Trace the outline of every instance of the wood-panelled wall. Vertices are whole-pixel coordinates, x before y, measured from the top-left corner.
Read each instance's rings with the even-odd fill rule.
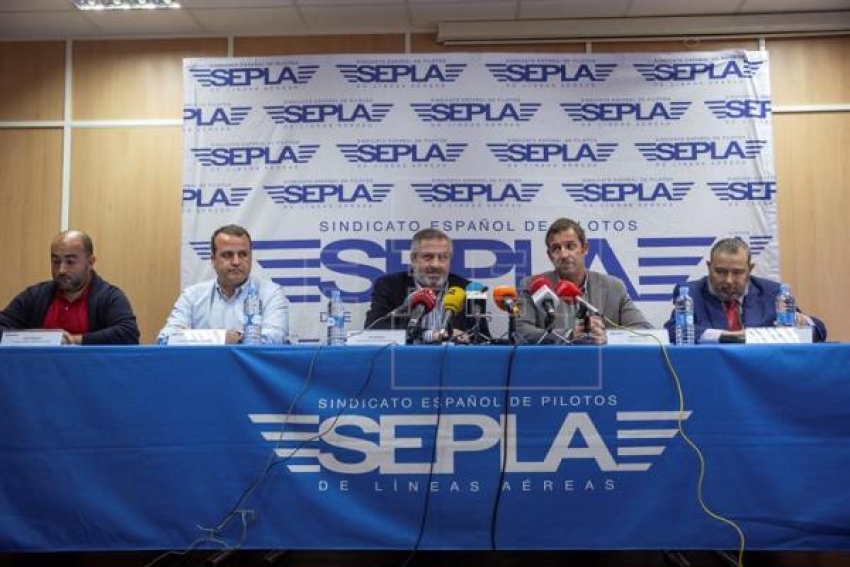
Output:
[[[152,342],[180,290],[181,126],[127,125],[108,121],[166,119],[181,120],[182,57],[226,57],[227,39],[74,41],[71,45],[70,113],[66,118],[66,42],[0,42],[0,123],[27,123],[0,129],[0,239],[7,243],[4,271],[0,272],[0,305],[4,305],[26,285],[49,277],[48,242],[62,228],[63,158],[68,154],[68,227],[85,229],[94,237],[98,272],[127,292],[139,318],[143,342]],[[782,278],[791,283],[802,307],[826,320],[832,340],[850,341],[850,307],[842,295],[842,282],[850,281],[850,265],[844,246],[850,235],[844,216],[850,207],[850,83],[850,36],[768,40],[774,108],[775,161],[777,170]],[[234,38],[234,56],[346,53],[404,53],[407,45],[413,53],[460,51],[437,44],[433,34],[390,34],[349,36]],[[677,41],[591,44],[593,52],[680,51],[734,48],[758,49],[757,39],[736,41]],[[585,52],[584,44],[464,47],[463,51]],[[832,113],[804,105],[843,105]]]

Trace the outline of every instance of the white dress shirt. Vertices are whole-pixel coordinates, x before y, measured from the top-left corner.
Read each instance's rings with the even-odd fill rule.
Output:
[[[242,331],[245,321],[243,305],[249,282],[257,286],[262,304],[262,344],[285,343],[288,339],[288,303],[281,287],[269,280],[252,276],[236,289],[232,297],[226,297],[215,279],[209,280],[187,287],[177,300],[164,328],[160,331],[159,340],[165,339],[176,330],[185,329],[224,329],[230,331]]]

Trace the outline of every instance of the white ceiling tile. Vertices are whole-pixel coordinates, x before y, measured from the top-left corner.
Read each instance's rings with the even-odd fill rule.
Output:
[[[353,6],[342,5],[331,7],[312,6],[299,8],[310,31],[331,33],[340,30],[349,30],[353,32],[375,30],[393,30],[404,31],[411,26],[405,6]]]
[[[629,0],[574,0],[567,2],[555,0],[529,1],[525,0],[520,7],[520,19],[588,18],[593,17],[621,17],[626,16]]]
[[[435,2],[411,4],[411,11],[414,25],[418,28],[426,27],[435,28],[438,23],[448,21],[491,20],[512,20],[516,15],[516,2],[512,0],[492,0],[485,2],[478,0],[474,2],[461,2],[441,3]]]
[[[299,7],[318,6],[361,6],[365,8],[378,5],[383,6],[389,5],[404,6],[407,2],[404,0],[296,0]]]
[[[713,0],[693,1],[671,0],[634,0],[628,14],[630,16],[663,16],[694,15],[711,15],[736,14],[742,0]],[[802,4],[808,0],[795,0]]]
[[[72,4],[70,0],[0,0],[0,12],[15,11],[42,11],[49,10],[54,11],[73,10],[77,10]]]
[[[804,1],[798,0],[746,0],[741,8],[741,13],[758,13],[802,11],[841,10],[850,10],[850,0],[808,0]],[[850,12],[847,17],[850,21]]]
[[[304,26],[295,8],[256,8],[254,9],[216,9],[194,10],[193,13],[206,32],[215,33],[254,35],[281,35],[304,32]]]
[[[16,12],[4,13],[0,21],[0,35],[5,38],[26,39],[59,38],[73,37],[98,34],[98,29],[94,26],[83,16],[82,12]]]
[[[91,11],[85,12],[86,17],[99,28],[102,35],[114,36],[119,35],[159,35],[196,34],[203,31],[185,10],[166,10],[146,11]]]
[[[181,6],[186,9],[207,8],[239,8],[243,9],[254,8],[270,8],[275,7],[284,8],[293,6],[293,0],[180,0]]]

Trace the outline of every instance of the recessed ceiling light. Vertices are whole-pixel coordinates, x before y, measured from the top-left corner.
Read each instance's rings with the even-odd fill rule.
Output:
[[[181,5],[177,2],[172,0],[72,0],[73,4],[79,9],[84,10],[136,10],[167,9],[179,9]]]

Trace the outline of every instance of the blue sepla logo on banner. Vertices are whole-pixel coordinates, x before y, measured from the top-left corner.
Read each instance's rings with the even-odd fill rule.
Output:
[[[529,102],[519,103],[479,103],[463,103],[459,102],[449,103],[439,102],[441,103],[411,103],[411,107],[422,122],[427,123],[437,122],[448,123],[488,122],[493,123],[518,122],[529,122],[533,117],[542,104]]]
[[[236,208],[243,203],[251,191],[251,187],[214,188],[190,187],[183,187],[183,199],[184,209],[187,205],[191,205],[201,209],[208,209],[218,207]]]
[[[640,102],[600,102],[560,103],[561,107],[574,122],[618,122],[627,119],[632,119],[639,122],[668,120],[679,121],[691,105],[689,101],[670,102],[658,101],[642,101]]]
[[[437,83],[445,84],[455,82],[466,68],[466,63],[391,63],[389,64],[337,64],[336,67],[347,82],[357,84],[397,84],[402,83],[414,85],[421,85]]]
[[[250,112],[252,108],[251,106],[233,106],[231,107],[213,107],[209,108],[197,107],[186,107],[183,111],[183,118],[184,122],[190,122],[195,126],[199,127],[222,126],[240,126]]]
[[[354,163],[381,163],[385,164],[412,163],[430,164],[437,163],[451,163],[457,161],[462,155],[468,144],[462,143],[426,143],[378,143],[336,144],[340,151],[347,161]]]
[[[617,147],[618,143],[584,143],[578,142],[556,143],[488,143],[487,146],[499,162],[522,163],[541,163],[545,164],[556,162],[564,163],[577,162],[605,162],[609,160]]]
[[[704,103],[714,116],[721,119],[763,119],[768,117],[771,112],[771,100],[748,99],[744,99],[705,100]]]
[[[617,64],[598,63],[580,64],[556,63],[502,63],[485,65],[492,75],[499,83],[550,83],[555,84],[589,82],[603,82],[607,80],[616,68]]]
[[[319,69],[319,65],[298,65],[294,66],[271,67],[267,66],[257,67],[215,68],[192,68],[188,70],[201,86],[208,87],[277,87],[287,85],[305,85],[310,81]]]
[[[329,102],[320,104],[310,103],[263,106],[265,110],[275,124],[317,124],[332,123],[336,124],[355,123],[381,123],[394,105],[390,103],[378,103]]]
[[[319,145],[308,144],[294,146],[288,145],[277,148],[266,146],[229,147],[201,148],[192,148],[191,152],[203,166],[212,167],[234,167],[269,166],[291,164],[307,164],[319,149]]]
[[[776,191],[776,185],[774,181],[725,181],[723,182],[709,182],[708,185],[720,201],[773,201]]]
[[[415,183],[411,185],[424,203],[469,203],[473,202],[496,203],[531,203],[544,184],[540,183],[505,182],[496,183],[492,182],[434,182],[432,183]]]
[[[394,186],[392,183],[359,182],[361,183],[291,183],[283,185],[267,185],[263,187],[275,203],[292,205],[301,204],[326,204],[333,203],[342,204],[361,203],[370,204],[383,202],[390,193]]]
[[[568,195],[577,203],[634,203],[639,204],[656,203],[660,201],[672,202],[683,200],[694,185],[693,181],[681,182],[657,181],[627,182],[615,182],[596,181],[583,183],[561,183]]]
[[[709,80],[750,79],[757,73],[764,61],[740,61],[735,59],[718,62],[683,63],[664,63],[650,62],[633,64],[634,67],[643,78],[650,82]]]
[[[749,160],[757,158],[767,142],[766,140],[750,139],[746,140],[715,141],[711,140],[684,142],[666,142],[634,143],[643,157],[648,161],[693,161],[705,159],[718,161],[733,160]]]

